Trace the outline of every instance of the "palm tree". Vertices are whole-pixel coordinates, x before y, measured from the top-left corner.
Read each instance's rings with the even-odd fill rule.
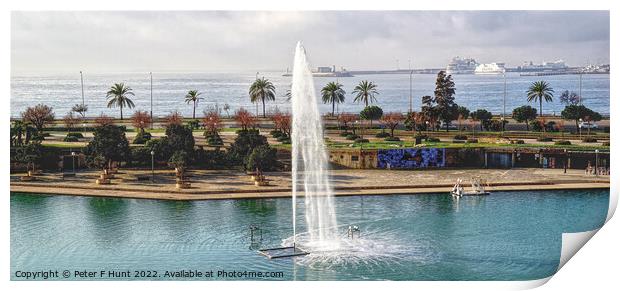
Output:
[[[185,101],[188,105],[191,102],[193,102],[193,112],[192,119],[195,119],[195,117],[196,103],[204,98],[198,97],[203,93],[201,93],[196,90],[189,90],[185,97]]]
[[[345,95],[346,93],[344,89],[342,89],[342,84],[335,82],[329,82],[326,86],[321,89],[322,99],[323,103],[327,104],[328,103],[332,103],[332,116],[334,116],[335,110],[335,103],[343,103],[345,99]]]
[[[249,92],[250,98],[253,103],[259,101],[259,98],[262,102],[263,108],[263,117],[266,117],[265,108],[265,100],[271,100],[271,101],[275,100],[275,86],[267,79],[263,78],[259,79],[256,79],[254,83],[250,87]]]
[[[377,85],[371,82],[365,80],[360,82],[354,89],[352,93],[357,95],[356,96],[353,101],[360,102],[360,101],[364,102],[367,108],[368,104],[376,101],[376,98],[373,96],[379,94],[376,89]]]
[[[534,102],[538,101],[539,103],[540,115],[542,116],[543,111],[542,108],[543,100],[546,102],[553,102],[553,93],[554,91],[547,82],[543,81],[538,81],[533,83],[528,89],[527,94],[527,101],[530,102],[534,101]]]
[[[115,83],[110,89],[105,96],[109,99],[107,106],[108,108],[115,107],[120,107],[120,117],[123,121],[123,107],[133,108],[135,106],[131,99],[129,99],[129,96],[135,96],[131,88],[123,83]]]

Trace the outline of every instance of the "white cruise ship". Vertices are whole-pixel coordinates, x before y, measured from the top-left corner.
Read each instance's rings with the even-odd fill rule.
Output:
[[[473,74],[478,64],[473,58],[462,58],[458,56],[453,58],[446,68],[446,73],[451,75],[458,74]]]
[[[505,73],[505,63],[491,63],[487,64],[479,64],[476,68],[474,72],[476,74],[501,74]]]

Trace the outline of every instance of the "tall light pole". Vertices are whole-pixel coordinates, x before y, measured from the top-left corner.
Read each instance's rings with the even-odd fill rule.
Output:
[[[84,107],[85,101],[84,94],[84,90],[83,75],[82,71],[80,71],[81,87],[82,104],[82,107]]]
[[[504,71],[503,75],[504,83],[504,87],[503,104],[502,123],[502,131],[506,130],[505,129],[505,125],[506,107],[506,97],[507,89],[506,76],[506,72]]]
[[[76,153],[72,151],[71,154],[72,158],[73,172],[74,177],[76,173],[75,164],[75,159]]]
[[[410,113],[413,112],[412,109],[412,80],[413,70],[410,69],[409,80],[409,104],[409,111]]]
[[[595,167],[594,171],[596,176],[600,175],[599,174],[598,169],[598,157],[599,151],[597,148],[595,151]]]
[[[154,183],[154,176],[155,178],[154,171],[154,156],[155,152],[153,151],[150,152],[151,156],[152,172],[152,177],[151,182]]]
[[[153,128],[153,122],[154,124],[153,115],[153,85],[152,76],[152,72],[149,72],[150,78],[150,117],[151,121],[150,123],[151,131]]]
[[[582,105],[582,74],[583,76],[582,72],[580,72],[579,77],[579,104]]]

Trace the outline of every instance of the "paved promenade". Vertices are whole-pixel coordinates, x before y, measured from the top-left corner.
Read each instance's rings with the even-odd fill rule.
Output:
[[[150,177],[150,171],[139,171],[121,170],[112,181],[112,185],[96,185],[94,182],[99,172],[93,171],[78,172],[77,176],[63,179],[59,174],[41,174],[35,182],[19,182],[19,174],[11,175],[11,191],[29,193],[132,198],[178,200],[193,200],[290,197],[291,178],[289,172],[266,173],[270,185],[262,187],[255,186],[248,176],[237,171],[212,171],[204,170],[190,171],[191,189],[175,190],[173,170],[156,170],[155,182],[135,180],[137,176]],[[548,190],[609,188],[609,176],[586,175],[580,170],[570,170],[565,175],[561,169],[453,169],[447,170],[399,171],[375,170],[330,170],[330,179],[336,195],[378,195],[401,194],[448,193],[458,177],[467,181],[471,178],[478,177],[485,179],[489,184],[488,191],[511,190]]]

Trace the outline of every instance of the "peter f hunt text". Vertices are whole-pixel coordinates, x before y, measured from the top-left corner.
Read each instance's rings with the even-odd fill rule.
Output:
[[[204,271],[196,270],[170,270],[166,271],[146,270],[99,270],[95,271],[89,270],[41,270],[39,271],[15,271],[15,277],[21,280],[80,279],[117,279],[121,280],[125,278],[142,278],[147,280],[157,278],[173,280],[178,279],[196,279],[201,278],[210,279],[214,278],[221,279],[236,279],[253,278],[257,279],[264,278],[281,278],[284,276],[283,272],[273,271],[257,271],[219,270],[208,270]]]

